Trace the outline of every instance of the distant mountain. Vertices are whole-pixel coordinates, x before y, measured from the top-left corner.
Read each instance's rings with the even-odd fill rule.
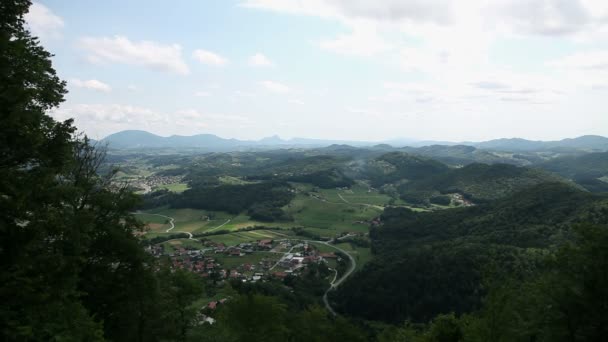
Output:
[[[175,135],[168,137],[164,137],[140,130],[126,130],[108,136],[99,142],[108,143],[110,148],[119,149],[170,148],[193,148],[219,152],[234,151],[244,149],[284,148],[297,147],[309,148],[326,147],[332,145],[348,145],[358,147],[371,147],[380,143],[383,148],[388,148],[387,145],[399,147],[428,147],[420,151],[427,155],[443,154],[447,161],[454,162],[470,160],[481,161],[495,161],[496,157],[465,148],[465,146],[472,146],[484,150],[510,151],[515,152],[553,150],[565,149],[570,150],[608,151],[608,138],[588,135],[572,139],[565,139],[558,141],[534,141],[516,138],[510,139],[500,139],[481,142],[474,142],[456,143],[444,141],[420,141],[409,139],[396,139],[379,142],[373,142],[349,140],[336,140],[301,138],[283,139],[276,135],[258,140],[225,139],[212,134],[202,134],[190,136]]]
[[[371,146],[376,143],[359,141],[330,140],[302,138],[296,138],[285,140],[276,135],[258,140],[248,140],[228,139],[222,138],[212,134],[203,134],[188,136],[175,135],[167,137],[159,136],[145,131],[137,130],[126,130],[107,136],[99,142],[103,144],[108,144],[110,148],[117,149],[174,148],[193,148],[219,152],[233,151],[238,149],[289,147],[324,147],[334,145],[367,146]]]
[[[499,139],[475,143],[468,142],[463,144],[474,146],[478,148],[507,151],[538,151],[552,149],[578,149],[604,151],[608,149],[608,138],[600,136],[588,135],[570,139],[565,139],[557,141],[533,141],[519,138],[503,139]]]
[[[126,130],[110,135],[100,141],[103,144],[107,143],[110,148],[119,149],[161,148],[203,148],[213,150],[223,151],[232,149],[246,143],[235,139],[226,139],[210,134],[204,134],[189,136],[181,136],[175,135],[168,137],[159,136],[145,131],[135,130]]]

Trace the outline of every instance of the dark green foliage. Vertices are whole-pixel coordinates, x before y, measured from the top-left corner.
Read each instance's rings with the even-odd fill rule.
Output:
[[[289,181],[298,182],[309,183],[315,186],[326,189],[334,188],[339,187],[349,187],[354,185],[354,181],[346,176],[338,170],[334,170],[330,169],[316,172],[309,174],[300,175],[294,176],[288,178]]]
[[[265,203],[255,204],[250,207],[248,211],[248,215],[253,219],[265,222],[284,221],[290,221],[294,219],[288,214],[280,208],[276,206],[277,204],[270,202],[263,202]]]
[[[494,284],[480,311],[468,319],[465,335],[470,341],[604,341],[608,331],[608,276],[606,270],[608,266],[608,227],[585,224],[575,227],[576,239],[562,246],[546,261],[544,270],[522,282],[515,280]]]
[[[558,158],[545,162],[539,165],[543,169],[551,171],[573,180],[591,192],[608,192],[608,183],[598,179],[608,175],[608,152],[602,153],[591,153],[578,156],[573,156]]]
[[[422,157],[400,152],[392,152],[383,155],[369,162],[366,166],[365,173],[367,177],[371,182],[373,186],[379,187],[385,184],[403,180],[412,180],[421,179],[435,175],[441,174],[448,171],[448,167],[440,162]]]
[[[266,182],[262,183],[241,185],[222,185],[214,187],[196,187],[186,190],[182,194],[173,196],[169,201],[172,207],[181,208],[192,208],[225,211],[236,214],[253,207],[255,205],[275,208],[279,208],[287,204],[294,196],[289,185],[285,183],[273,182]],[[277,219],[276,213],[270,215]],[[257,210],[253,208],[254,213]]]
[[[477,308],[484,293],[483,278],[499,269],[502,275],[510,274],[520,277],[532,274],[538,270],[547,248],[567,240],[571,234],[568,225],[581,221],[606,222],[608,218],[605,199],[559,183],[538,186],[488,205],[426,213],[418,213],[402,208],[387,208],[382,216],[383,227],[373,228],[370,234],[375,258],[360,271],[342,285],[335,298],[344,312],[366,318],[397,322],[410,319],[416,322],[426,322],[438,314],[452,312],[460,313],[469,312]]]
[[[451,204],[451,198],[448,196],[434,196],[429,199],[429,200],[430,203],[440,205],[446,206]]]
[[[428,198],[436,194],[456,193],[465,194],[475,202],[482,202],[501,198],[535,185],[547,182],[566,181],[559,177],[543,171],[505,164],[495,164],[491,165],[474,163],[458,169],[453,169],[447,172],[400,185],[399,190],[403,199],[412,198]]]

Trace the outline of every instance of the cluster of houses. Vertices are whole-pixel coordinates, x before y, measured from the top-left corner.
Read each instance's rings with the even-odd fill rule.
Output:
[[[311,263],[317,263],[336,258],[335,253],[321,253],[311,245],[297,241],[262,239],[255,242],[242,243],[235,246],[229,246],[211,241],[204,241],[202,250],[191,247],[175,246],[171,252],[166,252],[162,244],[148,246],[147,251],[156,257],[167,256],[170,260],[170,268],[175,269],[183,269],[217,281],[221,281],[229,279],[238,279],[244,281],[256,282],[271,277],[283,278],[290,274],[294,275]],[[243,257],[244,262],[236,267],[228,268],[222,266],[219,260],[226,257]],[[272,252],[268,258],[263,258],[255,263],[247,262],[246,255],[259,251]]]
[[[177,183],[181,183],[183,179],[183,176],[166,176],[153,175],[146,177],[139,177],[139,179],[131,183],[131,186],[137,189],[141,190],[145,193],[151,192],[153,188],[154,189],[160,186],[165,185]]]

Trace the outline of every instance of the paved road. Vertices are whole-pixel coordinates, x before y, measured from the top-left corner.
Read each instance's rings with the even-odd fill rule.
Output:
[[[343,282],[355,271],[356,267],[356,261],[351,254],[340,248],[325,241],[304,240],[310,243],[312,242],[321,243],[336,249],[346,255],[350,260],[349,268],[340,278],[336,280],[337,274],[336,270],[336,276],[330,284],[330,287],[326,291],[323,296],[323,301],[325,306],[332,315],[336,316],[337,314],[330,304],[328,300],[328,293],[336,288]]]
[[[164,232],[168,233],[175,228],[174,219],[174,218],[165,215],[159,214],[152,214],[136,212],[135,215],[141,214],[145,214],[157,216],[165,218],[169,220],[170,228],[169,228]],[[192,240],[193,238],[193,234],[189,232],[183,231],[177,231],[177,233],[184,233],[188,235],[188,238]]]

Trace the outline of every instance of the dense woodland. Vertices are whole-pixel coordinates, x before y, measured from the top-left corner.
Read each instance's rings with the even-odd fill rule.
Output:
[[[47,114],[63,102],[67,87],[52,67],[51,56],[25,28],[23,18],[31,3],[26,0],[10,0],[0,3],[0,247],[0,332],[3,341],[601,341],[608,336],[608,188],[608,154],[576,149],[517,150],[516,154],[464,146],[431,146],[416,148],[394,148],[385,144],[362,149],[338,144],[323,148],[211,153],[173,151],[160,155],[152,151],[107,151],[77,132],[71,120],[59,122]],[[263,222],[292,220],[283,208],[296,198],[295,182],[326,189],[366,186],[404,204],[377,206],[382,212],[368,233],[345,240],[359,246],[371,245],[373,259],[329,295],[339,315],[334,317],[321,305],[332,271],[323,264],[310,266],[303,275],[253,284],[231,282],[231,300],[218,309],[216,325],[200,324],[194,301],[215,295],[214,279],[206,280],[190,272],[171,269],[165,260],[151,258],[138,235],[144,227],[132,214],[135,209],[161,207],[206,209],[246,215]],[[179,194],[162,189],[140,196],[114,178],[119,173],[136,173],[128,163],[136,158],[162,170],[157,175],[183,177],[189,188]],[[458,194],[476,205],[456,208],[449,195]],[[305,238],[321,238],[297,226],[291,231]],[[345,273],[347,258],[342,254],[336,273]]]

